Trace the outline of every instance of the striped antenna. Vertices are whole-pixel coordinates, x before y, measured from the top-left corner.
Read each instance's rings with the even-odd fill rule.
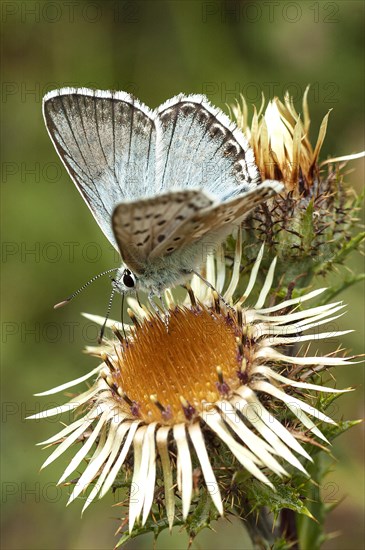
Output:
[[[113,289],[110,296],[108,306],[103,325],[101,329],[100,334],[98,339],[98,343],[101,344],[103,339],[104,334],[108,319],[109,319],[111,309],[113,300],[116,290],[114,287]],[[123,294],[123,300],[124,298],[124,292]],[[123,328],[124,330],[124,325]]]
[[[64,306],[68,303],[75,297],[79,294],[87,287],[96,280],[101,277],[112,272],[118,271],[119,268],[113,268],[98,274],[92,278],[86,283],[66,299],[54,305],[54,309],[56,309]]]

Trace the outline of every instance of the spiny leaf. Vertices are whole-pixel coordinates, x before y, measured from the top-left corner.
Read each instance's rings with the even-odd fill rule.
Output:
[[[325,436],[331,441],[345,432],[351,428],[361,423],[363,421],[361,420],[337,421],[337,425],[327,424],[325,430],[322,430]]]
[[[297,546],[297,542],[295,541],[288,541],[287,542],[286,537],[278,537],[270,548],[270,550],[289,550]]]
[[[192,511],[186,520],[183,520],[181,516],[175,516],[174,527],[179,526],[185,528],[190,537],[191,542],[199,532],[206,528],[210,528],[211,522],[218,519],[220,516],[206,490],[202,490],[199,495],[192,504]],[[136,524],[131,533],[125,532],[117,543],[116,548],[135,538],[152,532],[156,541],[160,533],[169,527],[168,521],[166,517],[159,517],[159,511],[155,505],[153,511],[154,513],[149,516],[144,526]]]
[[[320,265],[316,268],[315,273],[319,274],[330,269],[333,264],[342,264],[349,254],[354,250],[358,249],[360,244],[365,238],[365,232],[361,232],[356,235],[348,242],[342,246],[340,250],[335,254],[331,260]]]
[[[127,531],[123,533],[122,537],[119,540],[115,547],[116,548],[120,547],[127,542],[135,538],[149,533],[153,533],[156,540],[162,531],[169,528],[168,522],[167,518],[162,518],[157,521],[150,516],[143,527],[138,525],[134,527],[131,533]],[[174,526],[180,526],[185,523],[181,520],[177,519],[174,523]]]
[[[269,487],[255,480],[251,480],[245,489],[248,498],[253,510],[264,507],[268,507],[271,512],[277,517],[280,511],[285,508],[292,510],[298,514],[304,515],[313,520],[315,519],[309,510],[304,504],[301,496],[298,490],[298,486],[294,486],[289,483],[276,484],[276,492],[272,491]]]
[[[199,495],[198,500],[194,510],[188,517],[186,521],[186,526],[189,532],[191,538],[195,537],[200,531],[206,528],[210,528],[210,524],[212,520],[216,519],[220,516],[206,490],[202,490]]]

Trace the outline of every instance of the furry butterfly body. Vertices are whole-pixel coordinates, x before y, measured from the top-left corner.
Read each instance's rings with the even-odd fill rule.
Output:
[[[50,92],[44,97],[43,110],[47,129],[58,153],[70,175],[105,235],[122,256],[123,264],[114,281],[115,289],[121,292],[140,287],[152,294],[160,294],[163,289],[180,283],[192,272],[199,269],[209,251],[216,245],[224,240],[249,212],[259,204],[281,190],[281,183],[272,181],[260,183],[260,176],[254,160],[253,152],[240,130],[218,109],[212,106],[204,96],[195,95],[175,97],[153,111],[125,92],[110,92],[85,89],[64,88]]]

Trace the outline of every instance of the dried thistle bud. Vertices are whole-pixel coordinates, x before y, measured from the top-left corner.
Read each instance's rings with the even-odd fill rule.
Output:
[[[283,180],[285,191],[268,203],[261,205],[244,223],[247,259],[255,259],[263,241],[268,249],[268,260],[277,255],[281,260],[282,272],[284,285],[301,278],[299,286],[306,286],[314,274],[324,274],[336,264],[342,263],[349,252],[356,247],[362,236],[353,237],[360,202],[353,190],[345,186],[343,169],[348,161],[364,155],[363,153],[330,159],[320,163],[319,157],[327,130],[329,111],[323,118],[315,145],[311,144],[309,137],[310,119],[307,88],[303,97],[302,114],[298,114],[288,92],[283,101],[276,97],[269,101],[264,111],[264,100],[258,113],[255,108],[250,122],[247,105],[244,98],[231,109],[238,124],[251,142],[262,178]]]

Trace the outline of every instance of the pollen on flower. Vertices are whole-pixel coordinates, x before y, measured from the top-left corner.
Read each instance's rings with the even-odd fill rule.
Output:
[[[165,423],[184,421],[194,416],[193,411],[201,412],[203,403],[214,402],[242,383],[237,374],[241,366],[238,350],[237,340],[240,328],[234,319],[227,323],[227,316],[220,314],[218,308],[210,309],[202,305],[199,309],[177,308],[169,315],[168,329],[161,319],[156,316],[149,320],[145,320],[139,329],[134,331],[127,346],[123,347],[109,374],[114,382],[108,386],[121,388],[126,399],[122,398],[121,403],[122,408],[128,407],[130,401],[139,405],[138,415],[142,421]]]

